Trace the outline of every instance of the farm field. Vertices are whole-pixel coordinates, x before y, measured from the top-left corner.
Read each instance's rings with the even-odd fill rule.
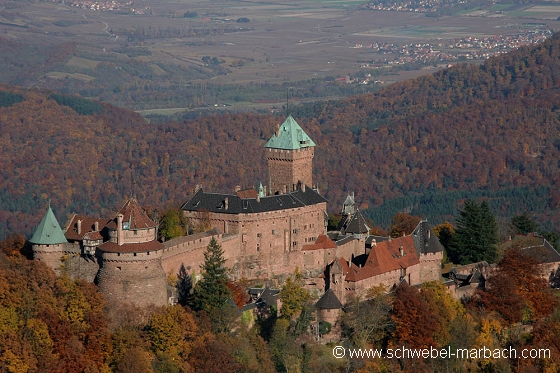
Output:
[[[447,45],[456,39],[516,35],[527,31],[527,22],[537,22],[541,29],[560,29],[560,6],[552,5],[524,6],[497,3],[483,12],[477,9],[450,16],[430,17],[418,12],[378,11],[359,9],[360,2],[317,0],[297,1],[206,1],[192,2],[149,0],[114,10],[96,10],[112,2],[84,1],[81,8],[68,1],[64,3],[15,1],[0,7],[0,40],[25,45],[57,46],[68,42],[76,46],[63,63],[52,66],[43,63],[37,74],[23,78],[4,77],[1,83],[13,83],[10,78],[25,86],[37,86],[104,100],[137,110],[163,109],[190,106],[184,101],[167,98],[158,103],[155,95],[147,96],[141,92],[134,96],[124,94],[136,90],[177,91],[177,96],[188,86],[192,107],[227,102],[250,102],[262,99],[283,101],[286,85],[299,87],[302,82],[324,82],[351,76],[350,82],[361,82],[353,76],[378,75],[377,83],[360,88],[347,87],[327,92],[306,86],[307,93],[300,98],[332,97],[377,89],[385,84],[432,72],[448,64],[405,59],[401,62],[393,62],[398,46],[428,43],[442,53],[457,53]],[[252,85],[251,94],[229,91],[225,93],[209,86]],[[371,45],[396,45],[391,51],[375,49]],[[406,63],[416,67],[395,69],[396,65]],[[482,59],[475,55],[466,59],[476,62]],[[107,72],[108,66],[115,71]]]

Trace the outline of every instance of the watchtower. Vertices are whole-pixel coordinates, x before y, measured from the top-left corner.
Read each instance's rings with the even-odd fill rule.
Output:
[[[104,294],[110,303],[132,303],[142,307],[152,304],[158,306],[167,305],[167,290],[166,275],[163,269],[161,259],[163,251],[163,244],[157,241],[157,224],[150,219],[134,198],[130,198],[119,212],[106,226],[108,232],[109,240],[98,247],[101,257],[101,266],[97,278],[100,291]]]
[[[266,156],[268,164],[269,182],[269,190],[270,194],[285,194],[296,190],[299,183],[312,187],[313,178],[312,171],[315,144],[291,115],[278,127],[276,132],[265,145],[266,149]]]
[[[69,250],[69,245],[64,233],[57,220],[49,204],[48,208],[33,236],[30,241],[32,244],[32,248],[34,259],[41,261],[54,270],[59,271],[61,264],[61,259]]]

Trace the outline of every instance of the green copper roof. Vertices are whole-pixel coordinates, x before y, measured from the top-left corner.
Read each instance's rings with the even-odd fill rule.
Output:
[[[282,149],[287,150],[295,150],[303,148],[317,146],[303,130],[298,123],[294,120],[291,114],[281,125],[277,133],[275,133],[265,145],[266,148]]]
[[[67,242],[64,233],[59,224],[49,204],[48,209],[36,230],[30,242],[34,244],[40,244],[44,245],[51,244],[59,244]]]

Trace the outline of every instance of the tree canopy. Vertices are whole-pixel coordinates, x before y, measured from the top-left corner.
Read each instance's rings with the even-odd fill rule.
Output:
[[[495,218],[486,201],[478,202],[467,200],[456,221],[457,228],[449,248],[449,257],[454,262],[464,264],[482,261],[486,261],[493,264],[497,259],[498,228]]]
[[[223,255],[223,251],[220,246],[213,237],[204,254],[204,263],[201,267],[202,273],[202,279],[196,283],[194,293],[194,308],[198,311],[204,311],[209,315],[215,331],[227,331],[226,321],[228,312],[231,311],[231,306],[228,300],[232,297],[232,293],[228,286],[229,280],[227,276],[228,269],[225,265],[226,260]]]

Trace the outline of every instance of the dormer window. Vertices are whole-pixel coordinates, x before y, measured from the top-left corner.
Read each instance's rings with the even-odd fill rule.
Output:
[[[123,222],[123,229],[127,229],[126,230],[130,229],[130,222]]]

